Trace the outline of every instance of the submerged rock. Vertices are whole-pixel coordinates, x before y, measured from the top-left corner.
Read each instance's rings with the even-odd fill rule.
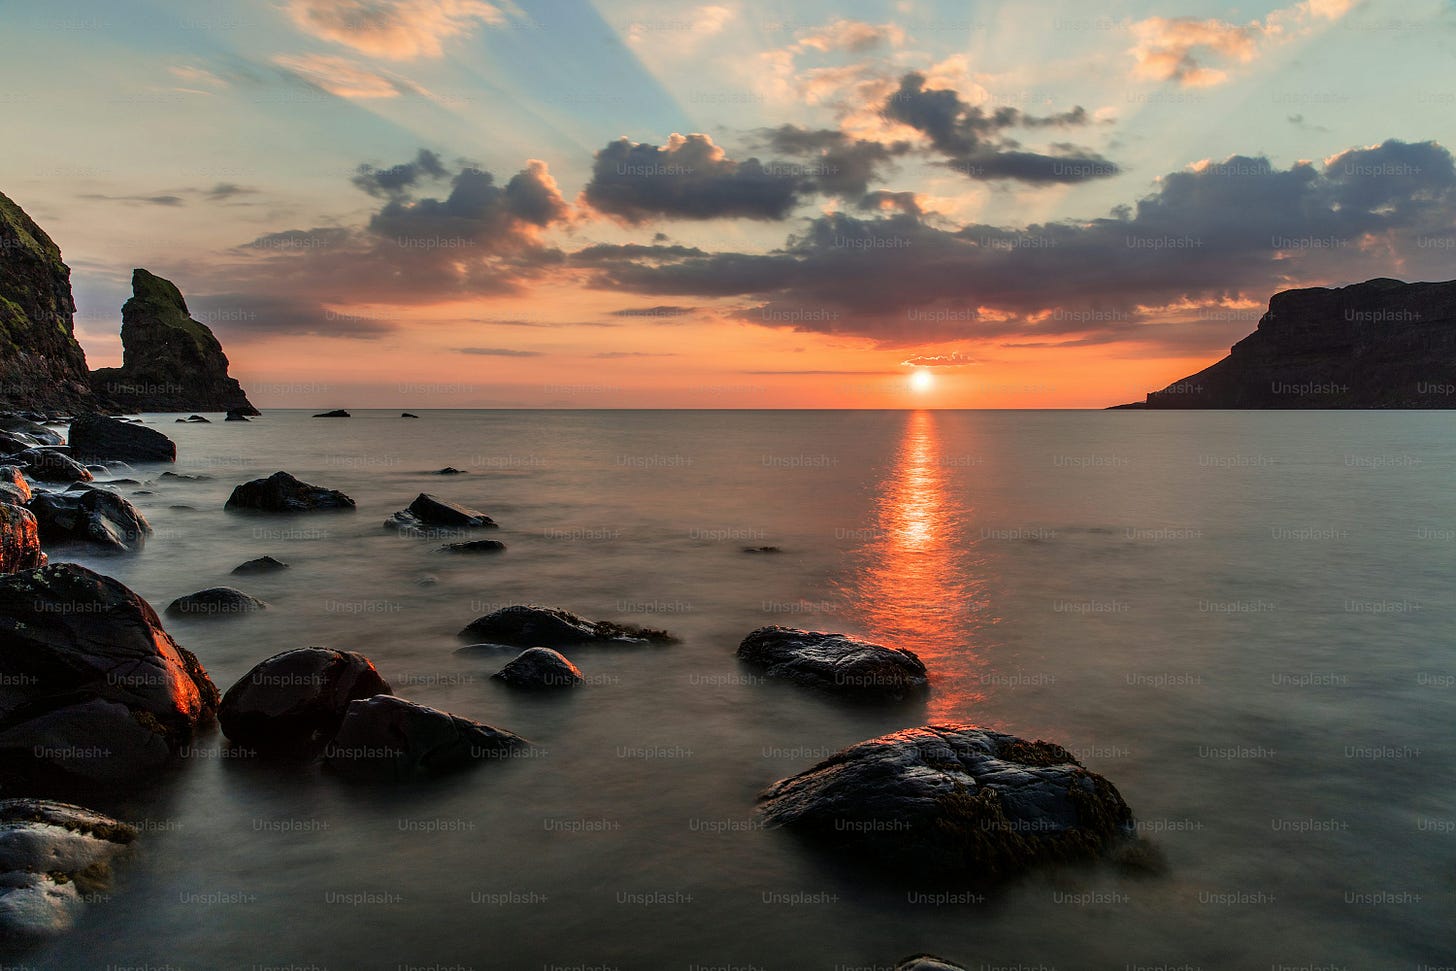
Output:
[[[175,599],[167,608],[166,613],[173,615],[216,617],[234,616],[266,609],[268,605],[263,601],[232,587],[220,586],[207,589]]]
[[[337,733],[351,701],[392,694],[391,686],[379,674],[372,662],[362,654],[312,647],[282,652],[260,662],[224,693],[217,717],[223,731],[233,742],[273,754],[313,755]]]
[[[896,965],[895,971],[968,971],[960,965],[953,964],[941,958],[926,953],[909,957],[903,960]]]
[[[781,549],[776,546],[759,546],[757,547],[744,547],[742,552],[749,553],[754,553],[767,554],[780,553]]]
[[[815,632],[776,626],[753,630],[740,644],[736,655],[744,662],[763,667],[766,675],[833,692],[861,697],[897,699],[926,689],[929,683],[924,665],[914,653],[902,648],[891,649],[838,634]]]
[[[452,475],[465,474],[462,470],[448,466],[430,473],[437,475]]]
[[[350,413],[345,410],[339,409],[313,415],[316,418],[347,418],[351,417]]]
[[[34,515],[27,509],[10,503],[0,502],[0,574],[38,568],[46,564],[46,555],[42,552],[38,526]]]
[[[346,777],[362,781],[397,782],[454,771],[480,761],[502,761],[519,755],[531,744],[515,734],[389,695],[379,695],[350,703],[338,733],[325,750],[325,765]]]
[[[241,563],[230,572],[237,575],[259,574],[275,572],[288,569],[289,565],[269,555],[267,555]]]
[[[511,686],[535,689],[574,687],[583,683],[583,674],[571,661],[557,651],[542,647],[532,647],[523,652],[492,676]]]
[[[286,472],[280,471],[265,479],[252,480],[236,487],[224,507],[230,509],[250,509],[267,512],[288,513],[337,509],[352,509],[356,506],[353,499],[340,492],[302,482]]]
[[[50,483],[88,482],[93,480],[93,474],[83,466],[64,453],[52,448],[32,448],[19,453],[17,458],[26,468],[26,474],[33,480]]]
[[[135,829],[127,824],[76,805],[31,798],[0,799],[0,940],[33,941],[53,937],[71,928],[84,908],[86,897],[107,891],[111,884],[111,864],[138,837]]]
[[[247,422],[251,420],[243,411],[236,409],[231,409],[226,414],[225,421],[230,422]],[[257,414],[254,410],[252,413]]]
[[[470,623],[460,633],[461,637],[477,638],[496,643],[527,647],[536,646],[567,646],[598,643],[667,643],[675,640],[667,631],[602,621],[590,621],[562,609],[533,605],[512,605],[483,616]]]
[[[176,457],[176,446],[169,438],[157,430],[141,425],[122,422],[97,413],[77,417],[71,424],[69,433],[71,454],[80,459],[98,460],[149,461],[174,462]]]
[[[477,540],[472,541],[447,544],[440,547],[438,551],[445,552],[467,554],[496,553],[505,551],[506,547],[504,543],[493,540]]]
[[[934,725],[900,731],[852,745],[798,775],[779,781],[760,796],[760,810],[772,826],[784,826],[832,845],[838,853],[919,878],[999,878],[1045,862],[1096,859],[1133,837],[1133,815],[1112,783],[1085,768],[1062,747],[966,725]]]
[[[42,544],[49,546],[56,543],[85,542],[118,552],[139,550],[153,531],[145,517],[126,499],[113,491],[84,483],[76,483],[64,492],[36,493],[28,506],[38,521]]]
[[[457,529],[466,528],[493,527],[498,526],[489,516],[479,511],[427,493],[421,493],[407,508],[394,514],[384,525],[388,527],[408,532],[439,528]]]
[[[0,695],[0,778],[6,780],[124,783],[161,766],[216,709],[219,694],[196,657],[173,641],[149,604],[119,582],[74,564],[64,563],[0,577],[0,684],[8,686]]]

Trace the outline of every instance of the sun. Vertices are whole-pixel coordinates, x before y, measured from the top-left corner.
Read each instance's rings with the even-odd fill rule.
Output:
[[[920,393],[928,392],[934,385],[934,377],[931,371],[924,369],[913,371],[909,378],[911,389]]]

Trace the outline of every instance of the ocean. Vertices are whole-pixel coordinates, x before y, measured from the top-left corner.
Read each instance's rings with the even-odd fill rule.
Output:
[[[356,411],[350,420],[271,410],[253,423],[186,424],[145,416],[179,444],[176,466],[137,465],[121,487],[157,530],[140,555],[50,552],[119,578],[161,610],[177,595],[232,584],[271,604],[256,616],[163,619],[224,690],[263,657],[308,644],[366,653],[401,696],[527,736],[540,754],[401,788],[361,787],[308,768],[236,757],[217,730],[199,739],[174,772],[139,793],[93,799],[91,806],[137,823],[143,839],[69,936],[8,958],[34,967],[609,969],[883,969],[922,951],[983,971],[1092,968],[1412,968],[1452,964],[1456,907],[1456,424],[1448,412],[452,411]],[[1057,742],[1115,783],[1166,860],[1165,873],[1133,875],[1104,866],[1042,870],[998,888],[906,890],[755,819],[756,793],[851,743],[912,725],[959,722]],[[733,655],[747,632],[770,623],[854,634],[919,653],[934,685],[922,703],[866,708],[761,678]],[[567,650],[589,683],[562,696],[518,694],[489,678],[515,651],[466,650],[457,632],[474,617],[519,602],[672,630],[677,645]],[[381,524],[425,490],[494,516],[503,555],[453,556]],[[281,517],[223,511],[233,485],[280,470],[354,496],[358,511]],[[231,577],[234,565],[268,553],[291,565],[279,574]],[[157,479],[165,469],[206,479]]]

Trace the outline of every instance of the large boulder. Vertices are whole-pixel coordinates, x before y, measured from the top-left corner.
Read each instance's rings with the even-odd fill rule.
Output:
[[[11,465],[0,466],[0,501],[5,501],[23,504],[29,501],[33,495],[33,491],[30,485],[18,467]]]
[[[132,296],[122,307],[123,366],[92,371],[91,385],[100,396],[115,401],[128,410],[157,412],[238,410],[246,414],[257,414],[237,381],[228,375],[229,362],[219,342],[207,326],[192,318],[182,295],[173,283],[138,267],[132,274]]]
[[[64,492],[36,493],[29,504],[29,509],[37,518],[42,543],[47,546],[58,543],[75,542],[89,543],[114,551],[131,551],[140,549],[153,531],[146,518],[123,497],[108,489],[82,483],[76,483]]]
[[[65,453],[53,448],[32,448],[19,453],[17,458],[25,467],[26,474],[33,480],[50,483],[88,482],[93,480],[93,474],[82,465],[71,458]]]
[[[0,574],[32,569],[45,565],[46,556],[41,550],[39,530],[35,517],[30,511],[20,506],[0,501]]]
[[[838,854],[920,878],[999,878],[1043,862],[1092,859],[1133,838],[1133,815],[1112,783],[1085,768],[1062,747],[966,725],[934,725],[900,731],[852,745],[804,772],[776,783],[760,796],[760,809],[770,826],[786,826],[833,846]]]
[[[174,599],[165,610],[170,615],[198,616],[214,618],[235,616],[267,609],[267,603],[233,587],[220,586],[206,589]]]
[[[767,677],[784,679],[815,688],[856,697],[897,699],[925,690],[929,684],[925,667],[915,653],[903,648],[889,648],[837,634],[815,632],[776,626],[753,630],[740,644],[736,655],[743,661],[763,668]]]
[[[571,661],[557,651],[542,647],[533,647],[524,651],[491,677],[513,687],[536,689],[571,687],[581,685],[584,680],[582,673]]]
[[[396,513],[384,523],[386,527],[412,532],[443,528],[454,529],[493,527],[497,525],[489,516],[479,511],[427,493],[421,493],[407,508]]]
[[[148,603],[117,581],[68,562],[0,577],[0,773],[0,780],[124,783],[163,765],[217,709],[218,692],[195,656],[173,641]]]
[[[136,829],[127,824],[76,805],[31,798],[0,799],[0,940],[32,942],[49,938],[72,928],[90,896],[103,893],[111,887],[111,865],[137,837]]]
[[[664,630],[600,621],[590,621],[562,609],[533,605],[513,605],[496,610],[473,621],[460,632],[460,636],[492,643],[525,647],[536,646],[559,647],[592,644],[628,644],[667,643],[674,640],[673,636]]]
[[[176,446],[167,436],[156,430],[143,425],[121,421],[99,414],[90,414],[76,417],[70,426],[69,435],[71,454],[82,460],[105,461],[111,460],[173,462],[176,457]]]
[[[354,500],[341,492],[305,483],[286,472],[280,471],[265,479],[252,480],[236,487],[227,501],[225,509],[249,509],[267,512],[286,513],[355,508]]]
[[[390,685],[379,674],[372,662],[362,654],[311,647],[282,652],[258,663],[224,694],[217,716],[223,731],[231,741],[266,753],[312,755],[337,732],[351,701],[393,693]]]
[[[65,438],[58,432],[35,420],[19,415],[7,413],[0,415],[0,431],[35,444],[42,445],[56,446],[65,444]]]
[[[397,782],[454,771],[480,761],[500,761],[520,755],[531,744],[515,734],[386,694],[351,702],[338,732],[325,751],[325,765],[343,776],[362,781]]]

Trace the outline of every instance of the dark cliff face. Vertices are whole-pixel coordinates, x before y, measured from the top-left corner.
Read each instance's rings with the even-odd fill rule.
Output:
[[[1254,332],[1233,346],[1226,359],[1147,396],[1146,408],[1311,409],[1348,408],[1456,408],[1456,282],[1410,284],[1383,278],[1341,288],[1311,288],[1276,293]]]
[[[122,308],[123,365],[119,368],[98,369],[90,376],[94,389],[126,409],[142,411],[218,411],[239,410],[246,414],[257,414],[237,381],[227,375],[229,363],[218,341],[207,326],[191,318],[184,299],[176,285],[143,269],[133,270],[133,295]]]
[[[74,305],[69,282],[70,273],[56,244],[11,199],[0,193],[0,406],[50,411],[77,410],[94,406],[84,353],[73,334]]]

